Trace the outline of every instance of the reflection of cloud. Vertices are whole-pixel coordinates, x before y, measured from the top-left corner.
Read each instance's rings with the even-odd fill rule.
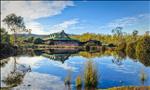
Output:
[[[25,76],[22,84],[12,89],[17,90],[58,90],[62,89],[60,90],[65,90],[64,82],[59,79],[61,78],[51,75],[47,74],[43,74],[35,72],[29,72],[31,73],[27,73]]]
[[[122,65],[118,65],[114,63],[112,63],[112,59],[113,59],[115,58],[111,56],[109,57],[104,57],[100,59],[96,59],[96,63],[101,63],[99,64],[103,65],[108,68],[118,72],[124,73],[128,73],[132,74],[136,73],[139,68],[140,65],[138,65],[140,64],[133,61],[127,59],[126,61],[119,61],[123,63]],[[100,61],[102,62],[99,62]]]
[[[68,62],[66,62],[62,64],[62,62],[56,61],[51,61],[50,63],[55,66],[58,67],[62,68],[66,70],[70,70],[74,71],[78,68],[72,66],[71,65],[70,67]]]
[[[36,56],[34,57],[21,57],[17,58],[17,63],[21,64],[25,64],[30,65],[30,66],[35,68],[39,66],[38,64],[45,58],[41,56]]]

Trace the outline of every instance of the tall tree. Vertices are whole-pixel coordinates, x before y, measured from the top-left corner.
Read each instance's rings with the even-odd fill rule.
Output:
[[[21,32],[25,30],[25,26],[24,22],[23,17],[19,16],[17,16],[14,14],[9,14],[11,15],[7,15],[3,20],[3,22],[7,25],[8,29],[14,33],[14,44],[17,45],[17,35],[16,37],[17,32]]]
[[[139,31],[135,30],[132,32],[133,40],[136,40],[137,38],[138,32]]]

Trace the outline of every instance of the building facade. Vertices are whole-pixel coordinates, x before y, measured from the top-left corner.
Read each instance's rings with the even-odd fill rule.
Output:
[[[61,32],[55,33],[50,34],[49,36],[44,39],[44,43],[49,45],[62,46],[79,46],[79,41],[77,40],[75,40],[69,37],[68,34],[65,33],[63,29]]]

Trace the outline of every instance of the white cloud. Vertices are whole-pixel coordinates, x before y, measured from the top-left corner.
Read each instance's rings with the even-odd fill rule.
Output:
[[[27,28],[28,28],[32,29],[32,33],[37,34],[46,34],[46,32],[45,32],[43,27],[42,24],[34,20],[45,17],[52,17],[52,16],[61,14],[64,9],[69,6],[74,6],[74,3],[71,1],[2,1],[1,4],[1,19],[2,21],[3,19],[6,15],[12,14],[10,13],[15,13],[16,15],[21,16],[24,18]],[[2,25],[2,27],[6,27],[2,22],[1,20],[1,27]]]
[[[141,28],[146,28],[148,31],[150,28],[150,14],[149,13],[147,14],[142,14],[132,17],[124,17],[119,19],[113,20],[113,21],[108,23],[104,25],[99,27],[100,30],[110,30],[114,29],[114,28],[119,26],[120,27],[126,28],[126,29],[130,27],[133,27],[137,29],[140,27]],[[143,33],[145,30],[140,31]],[[146,26],[143,26],[143,24],[144,22],[145,24],[144,25]]]
[[[62,30],[66,30],[70,28],[69,27],[74,25],[78,23],[79,23],[78,19],[71,19],[73,20],[68,20],[61,23],[55,25],[51,27],[50,28],[50,32],[57,32]]]
[[[57,15],[61,13],[64,9],[65,8],[68,6],[74,6],[73,2],[71,1],[2,1],[1,5],[2,9],[1,7],[2,18],[11,13],[16,13],[14,14],[19,15],[23,17],[27,20],[33,20],[43,17],[47,17]]]
[[[44,30],[44,29],[42,25],[43,24],[41,24],[37,22],[33,21],[34,22],[28,22],[26,25],[26,27],[32,29],[32,33],[35,34],[41,34],[39,35],[49,34],[45,31]]]
[[[133,17],[127,17],[123,18],[115,20],[108,24],[108,27],[110,27],[114,28],[118,26],[119,26],[123,27],[132,25],[137,22],[137,18]]]

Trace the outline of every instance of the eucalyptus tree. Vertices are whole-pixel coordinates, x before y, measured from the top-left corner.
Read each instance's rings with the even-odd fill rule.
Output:
[[[145,34],[145,35],[149,35],[150,33],[150,31],[146,31]]]
[[[137,40],[138,31],[136,30],[135,30],[132,32],[133,40]]]
[[[113,34],[119,37],[123,35],[122,29],[124,28],[122,27],[117,27],[113,29],[112,28],[112,33],[115,33]]]
[[[13,32],[14,36],[14,45],[17,45],[17,34],[18,32],[22,32],[25,31],[25,27],[26,29],[24,22],[23,17],[19,16],[17,16],[14,14],[10,14],[6,16],[3,20],[3,21],[7,26],[9,30]]]

